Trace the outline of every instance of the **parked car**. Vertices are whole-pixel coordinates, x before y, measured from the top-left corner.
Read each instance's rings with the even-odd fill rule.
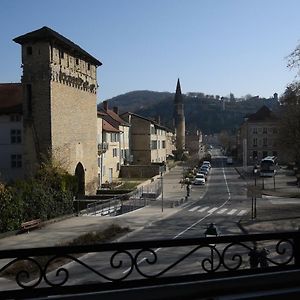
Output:
[[[210,170],[211,168],[211,163],[208,161],[203,161],[202,166],[208,166],[209,168]]]
[[[207,170],[198,170],[197,174],[203,174],[204,175],[206,180],[207,180],[208,172]]]
[[[209,173],[210,170],[208,166],[204,166],[202,165],[200,169],[200,171],[203,170],[203,171],[207,171]]]
[[[227,157],[227,164],[233,164],[233,158],[231,157]]]
[[[204,174],[198,173],[197,173],[193,183],[195,185],[205,185],[205,183],[206,179]]]

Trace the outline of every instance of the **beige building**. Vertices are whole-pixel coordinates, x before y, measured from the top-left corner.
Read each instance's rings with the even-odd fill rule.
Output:
[[[129,131],[130,127],[128,123],[123,120],[119,115],[116,106],[113,110],[109,110],[107,101],[103,101],[103,109],[98,110],[98,164],[99,188],[104,184],[111,183],[118,180],[120,173],[121,166],[128,164],[130,160],[129,147]]]
[[[167,149],[170,149],[171,146],[167,146],[167,141],[169,141],[169,138],[167,138],[167,134],[168,130],[163,126],[152,120],[136,114],[128,112],[121,115],[122,118],[127,121],[130,125],[130,150],[133,158],[132,163],[138,165],[148,165],[152,163],[162,163],[166,162],[167,154]]]
[[[71,41],[49,28],[44,27],[13,39],[22,46],[22,65],[23,71],[22,82],[24,97],[23,101],[24,157],[23,163],[24,171],[27,175],[34,174],[43,156],[49,154],[56,157],[70,174],[75,174],[78,178],[80,194],[89,193],[94,193],[97,186],[97,115],[96,100],[97,82],[96,69],[102,63]]]
[[[281,154],[277,143],[278,123],[278,118],[268,107],[264,106],[255,113],[250,115],[245,118],[245,122],[241,126],[237,138],[237,143],[238,159],[241,161],[247,162],[248,165],[252,165],[259,162],[263,158],[267,156],[274,156],[278,157],[279,163],[283,158]]]

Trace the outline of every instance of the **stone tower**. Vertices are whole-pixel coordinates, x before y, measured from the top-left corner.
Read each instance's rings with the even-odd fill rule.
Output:
[[[184,109],[183,100],[182,96],[180,83],[179,78],[177,82],[175,97],[174,100],[174,117],[176,132],[176,146],[177,158],[181,158],[183,153],[185,150],[185,122]]]
[[[43,27],[37,30],[15,38],[14,41],[22,45],[22,61],[23,75],[21,80],[24,94],[23,104],[24,128],[24,155],[23,164],[25,174],[33,175],[44,156],[49,154],[55,157],[69,173],[77,175],[80,194],[96,192],[94,188],[97,178],[97,117],[96,98],[97,84],[96,69],[101,63],[77,45],[63,36],[49,28]]]

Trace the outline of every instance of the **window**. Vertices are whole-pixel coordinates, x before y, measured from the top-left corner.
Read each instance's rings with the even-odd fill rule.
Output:
[[[158,140],[157,149],[160,149],[160,141],[159,142]]]
[[[263,151],[263,158],[264,158],[268,156],[268,152],[267,151]]]
[[[117,171],[121,170],[120,169],[120,163],[117,163],[116,170]]]
[[[257,138],[254,138],[253,141],[253,147],[257,147]]]
[[[26,54],[28,55],[32,55],[33,51],[32,52],[32,47],[30,46],[29,45],[26,49]]]
[[[263,134],[267,134],[267,128],[263,128]]]
[[[267,138],[263,138],[263,146],[267,146]]]
[[[77,57],[76,59],[75,62],[76,60],[76,65],[79,65],[79,59]]]
[[[119,134],[117,133],[111,133],[111,142],[119,142]]]
[[[22,141],[21,130],[19,129],[11,129],[10,134],[11,144],[20,144]]]
[[[253,128],[253,134],[257,134],[258,133],[257,128]]]
[[[166,141],[162,141],[162,148],[165,149],[166,147]]]
[[[98,157],[98,167],[101,167],[101,159],[102,158]]]
[[[64,53],[61,49],[59,52],[59,57],[62,59],[64,59]]]
[[[151,148],[152,150],[157,149],[157,141],[156,140],[152,140],[151,143]]]
[[[273,151],[272,154],[273,156],[277,157],[278,155],[277,151]]]
[[[106,172],[105,165],[103,165],[102,170],[102,176],[105,176],[106,173],[104,172]]]
[[[118,148],[113,148],[113,157],[117,157],[118,155]]]
[[[21,116],[18,114],[12,114],[14,115],[10,115],[10,121],[13,122],[20,122],[21,120]]]
[[[155,128],[152,124],[150,130],[151,134],[155,134]]]
[[[90,70],[90,66],[89,62],[87,66],[88,70]]]
[[[273,134],[277,134],[278,133],[278,129],[277,128],[273,128]]]
[[[22,155],[18,154],[15,154],[11,155],[11,168],[22,168]]]

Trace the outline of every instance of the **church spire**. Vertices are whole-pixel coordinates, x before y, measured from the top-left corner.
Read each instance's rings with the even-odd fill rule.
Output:
[[[179,103],[182,102],[182,96],[180,82],[179,77],[178,79],[176,88],[175,99],[174,98],[175,103]]]

